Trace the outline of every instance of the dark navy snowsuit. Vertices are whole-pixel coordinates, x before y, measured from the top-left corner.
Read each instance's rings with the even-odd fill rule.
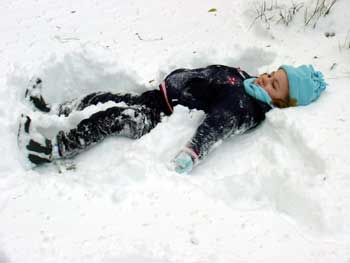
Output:
[[[192,109],[203,110],[206,114],[205,118],[190,141],[186,146],[201,159],[206,155],[215,143],[233,134],[241,133],[258,125],[265,117],[266,112],[272,109],[269,105],[253,98],[244,91],[243,80],[252,77],[238,68],[217,65],[213,65],[204,68],[192,69],[178,69],[169,74],[160,85],[160,90],[147,91],[139,95],[103,93],[94,93],[87,96],[77,104],[74,110],[82,110],[88,106],[109,101],[123,102],[128,106],[119,106],[111,107],[104,111],[97,112],[78,124],[78,127],[67,132],[62,131],[58,134],[57,139],[61,156],[69,157],[112,134],[122,135],[133,138],[139,138],[157,125],[161,120],[161,114],[171,115],[175,105],[182,105]],[[61,114],[67,115],[73,110],[63,104],[61,108]]]

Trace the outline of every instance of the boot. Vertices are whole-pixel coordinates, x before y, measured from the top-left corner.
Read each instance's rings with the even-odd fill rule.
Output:
[[[26,99],[32,103],[35,107],[37,109],[43,112],[50,112],[51,109],[49,104],[47,104],[41,94],[42,94],[42,80],[39,78],[37,78],[30,81],[29,89],[28,87],[26,90],[25,95],[25,99]]]
[[[29,116],[22,115],[18,135],[18,142],[21,149],[27,152],[27,156],[30,162],[36,165],[38,165],[51,162],[56,159],[60,157],[58,153],[58,148],[55,143],[38,133],[34,134],[31,125],[31,120]]]

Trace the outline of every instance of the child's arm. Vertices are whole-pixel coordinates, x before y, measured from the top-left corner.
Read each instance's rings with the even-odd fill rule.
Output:
[[[210,110],[190,141],[186,145],[186,146],[175,159],[176,171],[180,165],[180,167],[183,172],[189,172],[192,168],[194,166],[208,154],[215,144],[228,137],[233,134],[240,134],[258,125],[265,116],[263,112],[257,113],[259,109],[250,102],[242,105],[242,101],[239,96],[227,100],[225,99],[213,105],[212,109]],[[179,159],[179,156],[184,157],[183,152],[186,153],[187,157]],[[182,167],[183,164],[187,164],[187,167]],[[192,164],[189,162],[191,156]]]
[[[236,117],[230,114],[220,111],[216,111],[207,115],[203,122],[198,128],[195,134],[191,140],[187,144],[183,149],[175,158],[175,170],[179,173],[187,173],[191,171],[193,167],[198,163],[198,161],[204,158],[212,148],[214,144],[224,139],[229,136],[233,133],[238,130]]]
[[[196,131],[194,135],[191,140],[187,143],[186,148],[191,149],[197,156],[197,160],[200,160],[204,158],[216,143],[226,138],[235,133],[242,133],[253,126],[254,126],[253,120],[246,121],[246,125],[238,125],[241,121],[239,120],[240,116],[232,112],[223,110],[219,108],[208,114],[203,121]]]

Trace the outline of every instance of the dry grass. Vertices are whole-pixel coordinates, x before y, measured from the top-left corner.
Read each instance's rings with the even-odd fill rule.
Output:
[[[265,0],[258,3],[255,9],[256,15],[250,26],[250,28],[258,21],[265,25],[266,29],[270,29],[272,24],[274,23],[276,24],[281,23],[287,26],[291,23],[297,14],[302,10],[304,10],[304,25],[309,26],[316,27],[317,22],[320,18],[328,15],[335,4],[338,0],[317,0],[315,7],[309,8],[307,7],[304,2],[298,3],[291,1],[290,5],[284,5],[278,4],[277,0],[273,1],[270,1]]]
[[[305,26],[311,25],[312,23],[312,27],[316,27],[316,25],[319,19],[329,14],[332,7],[333,7],[337,0],[317,0],[315,7],[310,11],[308,8],[305,8],[304,18],[304,22]]]

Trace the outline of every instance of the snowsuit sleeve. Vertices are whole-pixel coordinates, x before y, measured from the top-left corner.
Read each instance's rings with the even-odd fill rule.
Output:
[[[214,102],[207,113],[205,118],[196,131],[193,137],[188,143],[186,147],[193,153],[192,156],[199,160],[205,157],[216,143],[228,137],[233,134],[240,134],[257,125],[265,118],[265,112],[256,110],[260,108],[251,105],[252,101],[245,99],[245,96],[240,96],[242,91],[243,90],[237,89],[235,94],[232,95],[229,101],[226,96],[218,99]],[[232,89],[232,87],[222,87]]]

